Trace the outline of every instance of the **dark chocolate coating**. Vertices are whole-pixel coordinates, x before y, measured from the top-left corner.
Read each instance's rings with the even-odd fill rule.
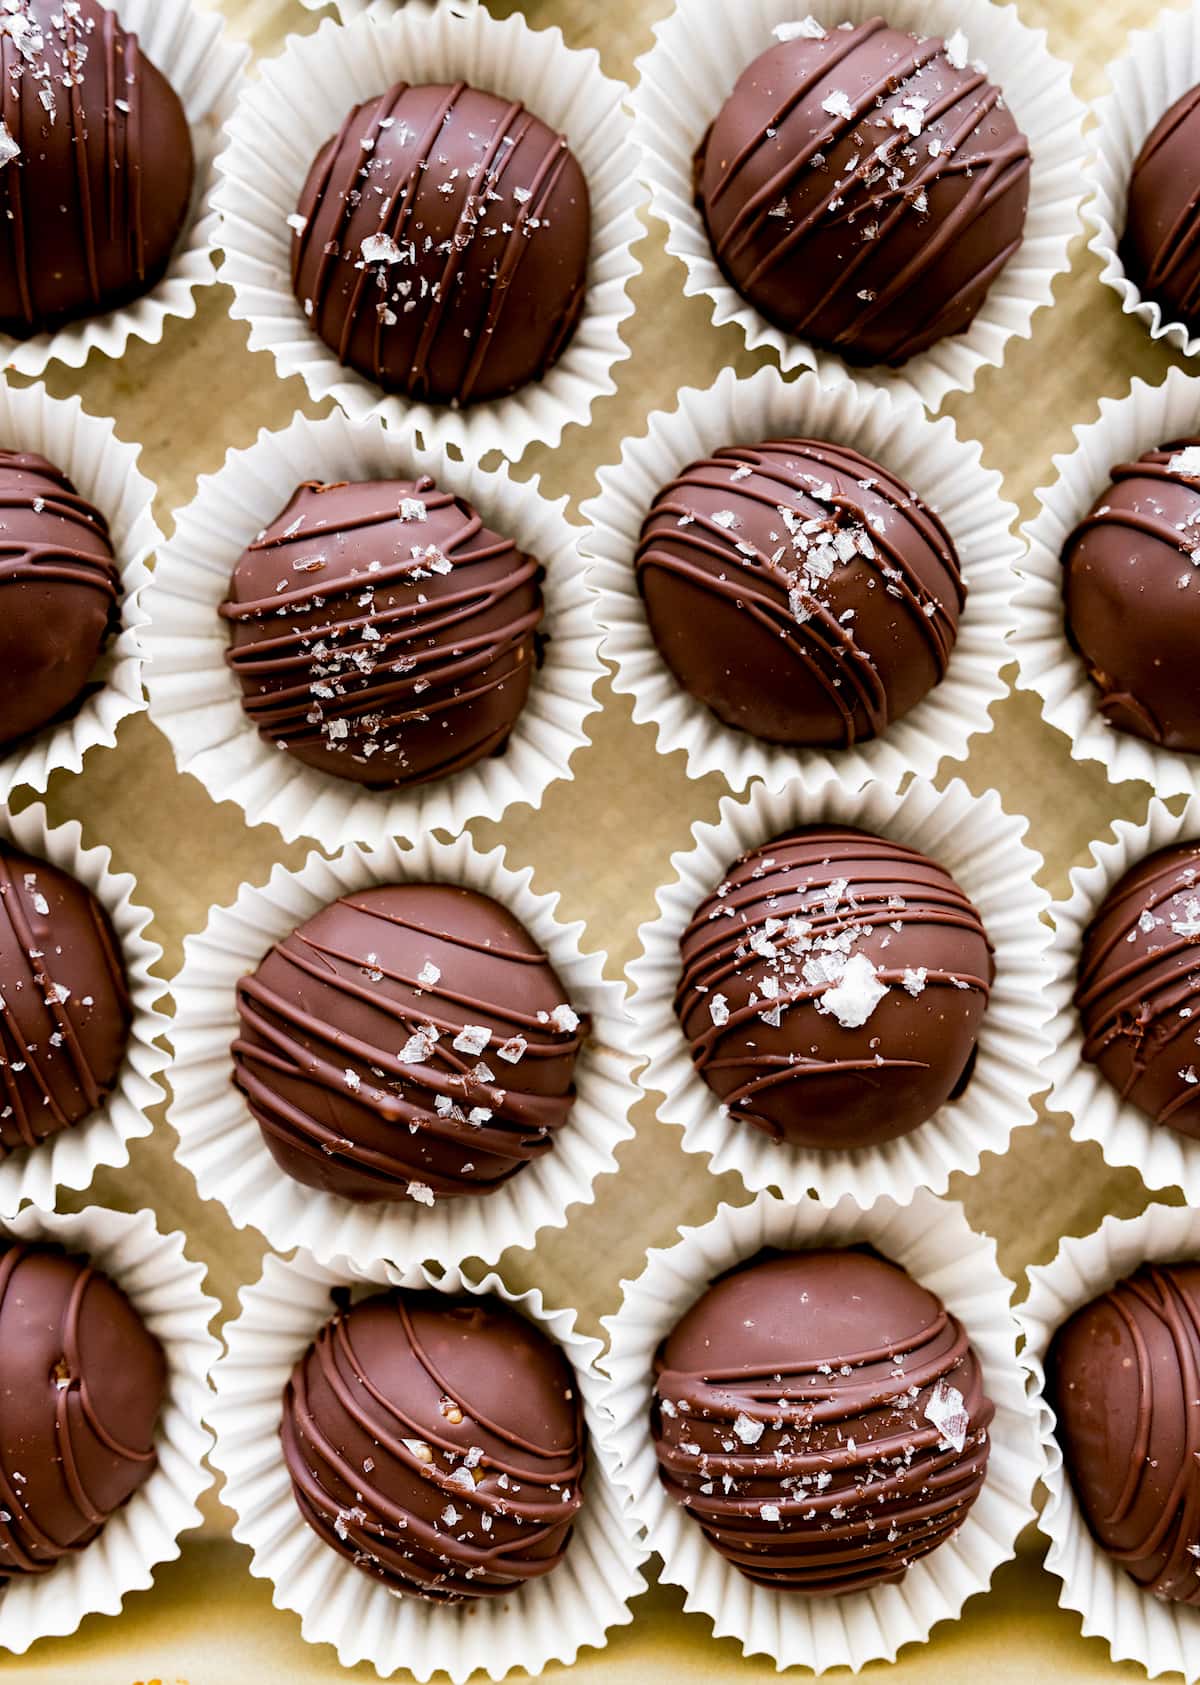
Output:
[[[1140,1585],[1160,1598],[1200,1605],[1197,1555],[1200,1537],[1200,1264],[1186,1263],[1145,1265],[1077,1312],[1055,1334],[1046,1360],[1047,1396],[1055,1412],[1065,1466],[1086,1523],[1102,1548]]]
[[[307,220],[292,245],[292,288],[316,331],[342,362],[391,392],[427,402],[459,405],[498,398],[542,377],[558,359],[575,331],[585,300],[590,241],[590,204],[586,180],[565,141],[519,103],[464,84],[410,86],[403,82],[354,109],[317,155],[300,198],[297,215]]]
[[[128,303],[152,289],[164,273],[187,217],[194,176],[193,150],[185,113],[176,92],[140,49],[137,36],[122,29],[117,14],[95,0],[18,0],[5,8],[5,30],[0,36],[0,156],[8,160],[0,164],[0,329],[21,339]]]
[[[821,441],[791,439],[728,448],[689,466],[657,495],[643,528],[635,568],[655,641],[678,681],[726,724],[766,740],[796,745],[844,747],[878,736],[926,695],[945,675],[966,596],[952,539],[935,514],[886,469],[845,447]]]
[[[566,1551],[581,1501],[587,1436],[576,1377],[563,1352],[544,1333],[496,1300],[397,1289],[365,1300],[328,1321],[294,1370],[283,1397],[282,1444],[297,1503],[306,1522],[327,1544],[389,1588],[441,1603],[500,1596],[552,1571]]]
[[[1200,842],[1173,845],[1137,863],[1110,892],[1084,936],[1075,997],[1084,1032],[1083,1058],[1095,1065],[1122,1096],[1152,1119],[1190,1137],[1200,1137]]]
[[[1181,321],[1195,334],[1200,323],[1200,88],[1193,88],[1167,111],[1146,140],[1134,164],[1128,190],[1126,227],[1118,251],[1127,273],[1146,299],[1159,303],[1168,321]]]
[[[242,687],[245,711],[263,739],[323,772],[372,787],[415,786],[450,775],[503,750],[526,699],[538,656],[537,629],[543,614],[539,564],[489,528],[471,506],[423,477],[412,481],[304,484],[237,562],[221,613],[230,624],[229,662]]]
[[[1067,634],[1100,694],[1099,708],[1112,727],[1174,750],[1200,752],[1200,673],[1195,656],[1200,639],[1200,437],[1173,442],[1112,470],[1113,481],[1068,539],[1063,552],[1063,585]],[[1191,450],[1197,453],[1189,472],[1178,459]]]
[[[682,973],[674,1004],[697,1071],[726,1105],[731,1117],[796,1146],[838,1150],[877,1145],[912,1132],[967,1086],[994,973],[993,954],[977,910],[939,864],[889,839],[838,826],[797,829],[748,852],[730,866],[722,883],[700,904],[681,939]]]
[[[235,1080],[281,1169],[303,1183],[358,1201],[433,1200],[491,1193],[551,1147],[574,1102],[573,1070],[588,1025],[569,1010],[559,977],[527,931],[505,907],[474,891],[441,884],[413,883],[364,889],[324,908],[273,949],[237,990],[242,1033],[233,1045]]]
[[[897,365],[970,326],[994,281],[1021,243],[1029,192],[1030,150],[997,90],[977,69],[952,65],[941,39],[917,40],[876,18],[851,29],[831,28],[820,40],[799,36],[771,47],[748,66],[710,128],[696,158],[697,198],[718,262],[733,286],[772,323],[857,363]]]
[[[716,1280],[683,1317],[656,1353],[652,1428],[662,1484],[700,1525],[708,1542],[749,1579],[770,1589],[813,1596],[843,1595],[899,1580],[912,1562],[930,1553],[959,1529],[985,1481],[993,1407],[984,1392],[981,1369],[962,1324],[903,1270],[866,1250],[763,1251]]]
[[[156,1468],[155,1433],[167,1383],[164,1353],[120,1288],[86,1260],[51,1245],[4,1242],[0,1254],[0,1580],[47,1572],[68,1553],[86,1548],[112,1514],[143,1485]]]
[[[0,1157],[35,1144],[88,1118],[115,1087],[129,1038],[132,1010],[121,949],[104,908],[83,884],[61,869],[0,843]]]

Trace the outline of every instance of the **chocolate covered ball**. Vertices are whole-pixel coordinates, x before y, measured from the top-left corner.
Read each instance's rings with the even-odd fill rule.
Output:
[[[567,347],[584,307],[590,242],[590,205],[586,180],[565,139],[517,102],[464,84],[409,86],[403,82],[353,109],[315,158],[293,218],[292,287],[314,329],[340,360],[389,392],[437,404],[462,405],[499,398],[544,375]]]
[[[1056,1430],[1071,1484],[1087,1525],[1100,1545],[1139,1584],[1159,1598],[1200,1605],[1197,1559],[1200,1554],[1200,1432],[1197,1403],[1200,1368],[1200,1264],[1186,1263],[1146,1264],[1077,1312],[1055,1334],[1046,1361],[1047,1396],[1057,1417]]]
[[[734,1118],[794,1146],[839,1150],[878,1145],[912,1132],[967,1087],[994,973],[992,951],[978,912],[947,871],[912,848],[847,827],[801,827],[750,851],[731,864],[722,883],[700,904],[681,938],[682,973],[674,1004],[696,1069]]]
[[[246,714],[265,741],[324,773],[374,788],[413,787],[448,776],[503,750],[525,702],[537,663],[543,606],[540,564],[487,526],[470,504],[422,477],[417,480],[301,485],[275,520],[247,549],[233,571],[229,597],[220,610],[230,627],[229,663],[241,686]]]
[[[751,1581],[777,1591],[824,1597],[852,1593],[901,1579],[908,1566],[956,1534],[985,1482],[993,1407],[984,1390],[981,1368],[962,1324],[904,1270],[866,1250],[764,1251],[717,1279],[683,1317],[656,1353],[652,1429],[662,1484],[700,1526],[708,1543]]]
[[[130,1035],[132,1008],[120,946],[104,907],[81,882],[53,865],[0,842],[0,1159],[86,1120],[115,1088]]]
[[[306,1522],[328,1545],[390,1589],[441,1603],[502,1596],[552,1571],[566,1551],[581,1503],[587,1436],[576,1377],[563,1351],[540,1330],[495,1300],[394,1289],[337,1312],[297,1364],[283,1396],[282,1443],[296,1501]]]
[[[571,1008],[554,969],[518,918],[483,894],[445,884],[408,883],[366,888],[325,907],[274,948],[238,988],[240,1035],[233,1045],[236,1083],[280,1168],[304,1184],[357,1201],[415,1200],[429,1206],[439,1199],[492,1193],[551,1147],[574,1101],[573,1071],[588,1025]]]
[[[697,201],[718,263],[733,286],[770,322],[857,363],[898,365],[971,325],[997,277],[1021,243],[1029,194],[1030,149],[996,87],[971,63],[965,37],[917,40],[877,18],[857,26],[826,29],[814,21],[779,26],[780,40],[747,66],[702,142],[696,158]]]
[[[1200,752],[1200,683],[1197,679],[1196,650],[1200,640],[1200,438],[1189,438],[1152,450],[1134,463],[1113,467],[1112,482],[1068,539],[1062,555],[1066,632],[1100,694],[1099,708],[1112,727],[1173,750]]]
[[[1149,135],[1134,164],[1128,188],[1126,224],[1118,251],[1127,273],[1146,299],[1159,303],[1168,321],[1182,321],[1193,334],[1200,328],[1200,88],[1193,88],[1167,111]]]
[[[726,725],[774,743],[844,748],[878,736],[926,696],[946,673],[966,595],[953,542],[938,517],[885,468],[850,449],[824,441],[787,439],[727,448],[686,467],[656,498],[642,529],[635,569],[654,639],[676,678]]]
[[[86,1548],[108,1520],[148,1479],[156,1467],[155,1434],[167,1382],[164,1353],[120,1288],[87,1260],[52,1245],[0,1242],[0,1581],[45,1573],[68,1554]]]
[[[175,90],[141,50],[137,35],[123,29],[117,13],[95,0],[6,0],[0,37],[0,330],[22,339],[127,304],[151,290],[165,272],[188,213],[194,174],[193,150],[185,112]]]

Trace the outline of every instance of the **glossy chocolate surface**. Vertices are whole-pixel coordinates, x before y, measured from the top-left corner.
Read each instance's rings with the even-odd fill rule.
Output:
[[[1134,164],[1129,184],[1126,227],[1118,250],[1127,272],[1145,298],[1159,303],[1167,321],[1182,321],[1193,334],[1200,325],[1200,88],[1193,88],[1169,109],[1152,130]]]

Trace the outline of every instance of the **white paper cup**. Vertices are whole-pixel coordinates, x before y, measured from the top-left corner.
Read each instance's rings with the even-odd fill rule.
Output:
[[[301,1249],[290,1263],[268,1254],[260,1282],[241,1290],[241,1314],[226,1329],[228,1351],[213,1371],[217,1394],[208,1418],[218,1437],[212,1459],[225,1477],[223,1499],[237,1514],[233,1535],[252,1549],[251,1573],[274,1583],[274,1605],[300,1613],[305,1640],[333,1644],[343,1667],[369,1660],[384,1677],[404,1669],[422,1682],[443,1669],[456,1684],[479,1670],[497,1681],[517,1667],[536,1677],[551,1661],[569,1665],[584,1646],[603,1647],[609,1629],[630,1622],[629,1600],[645,1588],[640,1569],[647,1552],[624,1514],[599,1445],[604,1429],[599,1402],[605,1386],[594,1366],[601,1344],[576,1332],[574,1312],[545,1308],[539,1289],[514,1295],[494,1273],[475,1281],[452,1269],[437,1275],[418,1265],[369,1264],[357,1268],[340,1259],[324,1268]],[[335,1552],[306,1525],[296,1504],[279,1440],[282,1393],[293,1367],[334,1309],[329,1292],[335,1286],[355,1287],[357,1299],[387,1285],[498,1297],[541,1326],[565,1351],[578,1375],[591,1442],[582,1506],[565,1556],[552,1572],[503,1599],[443,1607],[388,1591]]]
[[[664,1559],[663,1579],[686,1590],[685,1610],[710,1616],[716,1637],[736,1637],[746,1655],[768,1654],[779,1668],[803,1665],[817,1671],[894,1658],[902,1645],[927,1639],[936,1622],[957,1618],[967,1598],[987,1589],[997,1567],[1014,1556],[1017,1534],[1033,1516],[1032,1491],[1043,1464],[1015,1353],[1016,1329],[1010,1310],[1012,1285],[997,1269],[995,1242],[971,1230],[960,1206],[919,1191],[908,1206],[883,1197],[865,1212],[849,1197],[829,1206],[803,1198],[795,1205],[765,1193],[743,1208],[722,1205],[708,1224],[683,1230],[674,1246],[649,1251],[642,1275],[624,1283],[622,1308],[605,1321],[611,1344],[602,1366],[612,1380],[603,1406],[611,1424],[606,1439],[616,1480],[649,1547]],[[869,1244],[937,1295],[963,1323],[983,1369],[985,1391],[996,1406],[985,1485],[958,1533],[910,1567],[902,1582],[836,1598],[813,1599],[778,1593],[749,1581],[721,1557],[659,1481],[650,1423],[655,1350],[712,1279],[765,1247],[801,1249]]]
[[[321,1260],[430,1259],[447,1266],[472,1256],[492,1264],[508,1246],[531,1246],[540,1228],[564,1226],[570,1207],[592,1202],[594,1178],[616,1168],[615,1148],[634,1133],[627,1114],[638,1093],[631,1076],[624,985],[603,979],[605,955],[581,949],[582,922],[566,925],[555,917],[558,894],[538,894],[531,888],[532,870],[509,868],[502,847],[482,854],[467,835],[446,844],[426,838],[407,853],[391,842],[375,850],[347,849],[331,861],[314,852],[295,873],[276,867],[264,887],[243,886],[233,906],[212,909],[205,930],[186,939],[184,964],[174,983],[172,1103],[167,1116],[181,1138],[177,1158],[193,1174],[202,1197],[219,1200],[237,1227],[255,1226],[280,1251],[301,1244]],[[366,885],[441,880],[492,896],[520,919],[547,955],[576,1010],[592,1016],[592,1030],[575,1064],[576,1100],[551,1149],[489,1196],[439,1201],[431,1208],[411,1201],[364,1205],[301,1185],[278,1168],[241,1094],[232,1084],[231,1044],[239,1032],[235,990],[241,977],[255,969],[273,945],[329,903]]]
[[[686,296],[705,295],[712,301],[714,324],[737,323],[750,349],[767,348],[786,370],[813,368],[825,384],[861,384],[913,396],[935,412],[949,393],[971,390],[981,368],[1001,365],[1011,338],[1029,338],[1035,311],[1052,302],[1053,280],[1069,267],[1068,246],[1079,229],[1080,173],[1086,153],[1082,132],[1084,108],[1072,93],[1070,68],[1047,52],[1045,31],[1023,25],[1014,6],[978,0],[877,0],[738,0],[683,0],[655,30],[656,46],[637,63],[641,75],[631,100],[652,210],[667,226],[667,250],[687,267]],[[874,18],[883,10],[891,26],[924,37],[966,33],[972,59],[982,60],[1031,145],[1032,161],[1030,201],[1022,245],[995,281],[969,332],[945,339],[895,371],[884,367],[852,370],[839,356],[774,327],[728,283],[714,259],[709,237],[694,202],[693,161],[696,150],[743,70],[774,42],[773,28],[809,13],[829,28]]]
[[[215,199],[222,216],[220,240],[226,255],[220,278],[235,289],[231,315],[251,323],[250,348],[272,350],[280,376],[301,375],[313,400],[331,395],[353,420],[376,416],[436,449],[454,443],[471,463],[493,448],[515,461],[534,440],[554,448],[568,423],[586,424],[594,400],[615,390],[612,367],[629,355],[619,329],[633,311],[626,285],[641,269],[630,248],[642,235],[636,153],[622,104],[627,88],[602,75],[597,53],[566,48],[558,28],[535,31],[518,15],[497,21],[483,7],[462,18],[451,6],[429,8],[412,0],[388,19],[362,18],[344,27],[326,19],[309,37],[294,37],[244,93],[217,166],[222,181]],[[588,181],[592,213],[592,242],[587,299],[579,325],[564,354],[544,378],[503,399],[456,409],[391,396],[339,361],[311,327],[292,291],[289,272],[292,232],[285,219],[294,212],[313,158],[354,105],[381,92],[401,77],[410,82],[463,80],[523,102],[545,122],[566,135]]]
[[[1020,1360],[1025,1370],[1030,1401],[1037,1415],[1046,1466],[1042,1478],[1049,1494],[1038,1523],[1050,1541],[1045,1566],[1060,1579],[1059,1605],[1083,1615],[1083,1636],[1107,1639],[1114,1663],[1129,1660],[1140,1663],[1153,1678],[1165,1673],[1182,1673],[1187,1681],[1200,1680],[1200,1610],[1161,1600],[1139,1587],[1095,1541],[1076,1503],[1056,1434],[1055,1415],[1045,1396],[1045,1356],[1054,1333],[1075,1312],[1146,1262],[1194,1261],[1200,1257],[1200,1212],[1154,1205],[1131,1221],[1108,1216],[1097,1230],[1085,1238],[1064,1237],[1052,1263],[1029,1268],[1030,1292],[1014,1312],[1025,1337]]]
[[[91,1205],[77,1214],[57,1214],[31,1207],[5,1222],[1,1238],[48,1242],[85,1255],[121,1289],[164,1348],[167,1365],[166,1394],[155,1443],[159,1462],[147,1481],[107,1522],[98,1537],[81,1552],[65,1557],[47,1574],[9,1580],[0,1599],[0,1650],[21,1655],[38,1639],[71,1634],[89,1614],[117,1615],[127,1594],[150,1587],[156,1565],[179,1557],[178,1535],[202,1522],[197,1500],[213,1480],[202,1461],[212,1442],[202,1418],[210,1396],[208,1373],[221,1348],[208,1330],[218,1302],[202,1291],[206,1269],[185,1255],[185,1237],[179,1232],[160,1233],[151,1210],[128,1214]]]
[[[332,4],[341,21],[349,23],[364,15],[377,19],[393,17],[406,0],[303,0],[303,4],[311,10],[322,10],[328,4]],[[479,0],[438,0],[458,13],[465,14],[472,10],[479,4]]]
[[[1011,657],[1005,641],[1013,624],[1014,568],[1025,552],[1012,530],[1018,511],[1002,497],[1002,478],[981,465],[979,445],[959,439],[951,420],[932,421],[914,404],[850,386],[828,389],[810,374],[789,383],[771,367],[743,381],[727,368],[709,390],[683,389],[675,410],[651,414],[645,435],[625,440],[620,463],[599,471],[600,494],[582,507],[589,527],[582,544],[594,560],[588,577],[606,635],[602,652],[617,665],[614,689],[634,697],[634,721],[657,724],[659,752],[684,751],[692,778],[719,771],[739,791],[757,776],[776,788],[793,781],[810,792],[834,778],[854,790],[872,779],[896,789],[908,772],[930,778],[944,757],[964,758],[973,735],[991,730],[990,707],[1009,690],[999,671]],[[727,445],[778,438],[813,437],[843,443],[878,461],[911,486],[938,512],[954,539],[969,593],[947,675],[929,696],[879,738],[842,750],[787,748],[729,728],[679,685],[655,646],[632,566],[643,523],[655,496],[689,463]]]
[[[165,545],[144,600],[151,624],[144,637],[150,662],[151,717],[171,742],[179,770],[196,776],[215,801],[235,801],[251,824],[272,822],[289,841],[308,835],[330,850],[354,842],[380,847],[393,837],[417,840],[436,828],[456,834],[470,818],[497,818],[515,801],[538,807],[552,782],[571,777],[570,758],[588,739],[583,723],[598,707],[592,692],[603,671],[577,528],[566,519],[566,497],[551,501],[540,494],[538,478],[515,482],[505,466],[488,472],[443,450],[424,451],[374,418],[355,424],[336,411],[317,422],[298,414],[281,432],[261,431],[254,446],[230,451],[217,474],[201,477],[196,499],[178,515],[174,537]],[[371,790],[312,768],[263,740],[244,713],[239,683],[225,661],[229,634],[219,615],[236,561],[256,535],[276,518],[303,480],[415,478],[423,473],[477,507],[486,522],[544,565],[546,655],[505,750],[443,780],[406,790]]]
[[[1006,814],[994,789],[974,797],[959,779],[942,791],[915,779],[899,797],[875,783],[857,795],[834,783],[812,794],[795,785],[779,793],[756,784],[747,800],[723,799],[718,822],[693,824],[694,847],[671,856],[676,879],[658,890],[659,917],[641,927],[642,954],[627,970],[637,992],[629,1008],[635,1024],[633,1050],[647,1062],[637,1077],[643,1089],[663,1094],[658,1119],[682,1129],[684,1150],[709,1155],[714,1174],[736,1171],[750,1190],[778,1189],[788,1201],[803,1202],[811,1191],[828,1203],[849,1195],[865,1208],[886,1195],[905,1201],[918,1189],[944,1193],[952,1172],[976,1172],[983,1152],[1005,1152],[1012,1131],[1036,1121],[1031,1098],[1045,1086],[1039,1068],[1051,1047],[1044,1030],[1052,1009],[1042,1001],[1051,976],[1047,952],[1053,936],[1043,916],[1051,901],[1035,880],[1043,858],[1024,841],[1028,821]],[[737,856],[791,829],[815,823],[840,824],[887,836],[929,855],[948,870],[978,910],[995,952],[996,977],[978,1037],[976,1065],[965,1092],[909,1135],[876,1147],[840,1151],[812,1149],[775,1141],[749,1124],[733,1121],[691,1062],[689,1047],[672,1005],[681,970],[679,939],[701,901],[716,888]]]
[[[1113,783],[1139,779],[1151,784],[1160,797],[1192,793],[1200,776],[1200,757],[1164,748],[1112,727],[1100,710],[1101,693],[1088,677],[1084,662],[1067,641],[1064,616],[1062,553],[1069,535],[1111,483],[1111,470],[1181,436],[1200,432],[1200,380],[1173,367],[1159,387],[1135,379],[1126,398],[1101,398],[1098,421],[1074,428],[1076,449],[1053,458],[1054,482],[1035,493],[1042,507],[1036,518],[1021,529],[1029,547],[1015,601],[1018,628],[1010,640],[1019,664],[1018,687],[1040,695],[1045,722],[1067,735],[1074,760],[1101,762]]]

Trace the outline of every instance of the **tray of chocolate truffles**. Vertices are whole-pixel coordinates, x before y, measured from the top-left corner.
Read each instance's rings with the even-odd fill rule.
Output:
[[[0,1670],[23,1682],[449,1680],[728,1681],[842,1670],[915,1681],[1200,1677],[1200,378],[1200,4],[1047,0],[0,0]]]

